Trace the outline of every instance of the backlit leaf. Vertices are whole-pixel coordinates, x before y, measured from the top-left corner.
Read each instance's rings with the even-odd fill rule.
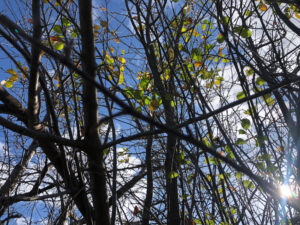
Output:
[[[126,62],[125,58],[121,57],[118,58],[119,62],[121,62],[123,64],[127,63]]]
[[[121,70],[119,77],[118,85],[119,83],[119,85],[123,83],[124,79],[123,73]]]
[[[244,93],[245,92],[239,92],[237,95],[237,99],[240,99],[238,100],[245,98],[246,97]]]
[[[203,63],[198,61],[194,63],[194,64],[196,68],[201,66],[202,64]]]
[[[177,177],[178,175],[178,173],[174,171],[171,171],[168,175],[169,180],[170,179],[173,179]]]
[[[6,69],[6,72],[12,75],[16,75],[16,71],[12,69],[8,69],[7,71]]]
[[[224,36],[220,33],[217,37],[217,42],[219,43],[223,43],[224,41]]]
[[[61,26],[57,25],[56,24],[53,28],[53,31],[59,34],[62,34]]]
[[[10,88],[12,87],[14,82],[12,81],[6,81],[5,86],[5,87],[9,89]]]
[[[258,8],[262,11],[266,11],[267,10],[267,6],[261,2],[258,6]]]
[[[62,50],[64,47],[64,43],[60,42],[56,42],[53,47],[54,47],[55,50]]]

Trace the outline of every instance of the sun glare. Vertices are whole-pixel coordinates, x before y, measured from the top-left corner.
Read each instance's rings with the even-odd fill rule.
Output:
[[[289,198],[292,197],[292,192],[290,186],[286,184],[282,184],[280,187],[280,193],[281,197],[285,198]]]

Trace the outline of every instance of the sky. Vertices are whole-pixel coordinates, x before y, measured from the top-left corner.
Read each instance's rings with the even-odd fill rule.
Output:
[[[224,79],[224,89],[222,95],[227,97],[214,98],[210,103],[212,109],[216,109],[222,106],[222,101],[226,101],[226,103],[235,101],[237,95],[241,90],[240,86],[237,82],[238,78],[234,67],[229,63],[222,68],[222,75]],[[111,14],[110,27],[112,29],[118,29],[118,35],[122,36],[127,35],[134,31],[130,25],[129,30],[122,26],[120,28],[116,19],[122,20],[124,17],[116,12],[121,12],[121,14],[125,12],[125,7],[122,1],[113,0],[111,1],[107,1],[108,5],[103,1],[98,1],[94,0],[94,7],[104,7],[108,9],[108,11],[115,12]],[[7,0],[0,1],[0,12],[12,18],[12,16],[17,16],[23,24],[24,23],[30,26],[27,22],[30,17],[27,12],[24,11],[16,5]],[[136,55],[133,53],[130,54],[125,54],[125,59],[132,63],[127,66],[134,71],[132,75],[132,80],[129,79],[125,81],[132,86],[136,85],[131,81],[135,78],[135,65],[145,70],[145,66],[143,63],[143,55]],[[224,115],[228,114],[233,115],[227,122],[230,124],[234,124],[240,116],[251,120],[250,116],[241,113],[247,109],[247,104],[242,104],[219,115],[220,119]],[[10,75],[4,71],[14,66],[9,62],[1,50],[0,52],[0,81],[6,80]],[[128,46],[135,44],[134,38],[130,39],[124,39],[126,43],[121,42],[119,45],[112,40],[111,44],[119,53],[123,48],[126,53],[132,50]],[[294,39],[294,36],[291,32],[288,32],[284,43],[283,44],[284,50],[287,51],[295,46],[300,45],[300,39],[295,39],[291,45],[289,40]],[[143,159],[139,158],[138,154],[133,153],[129,155],[129,163],[120,163],[120,168],[131,165],[140,165]],[[37,204],[33,218],[39,218],[45,214],[46,215],[48,209],[41,205]],[[30,216],[31,208],[27,207],[28,203],[21,203],[16,205],[16,209],[26,215]],[[259,40],[263,34],[259,32],[260,24],[258,18],[251,20],[251,23],[256,25],[252,31]],[[125,178],[121,181],[129,181],[127,180],[139,171],[137,170],[133,171],[121,173],[118,176]],[[98,15],[103,16],[106,14],[105,10],[98,9],[94,8],[94,21],[96,25],[98,22]],[[128,209],[133,209],[136,204],[138,204],[136,200],[128,199],[124,203]],[[5,156],[3,143],[4,135],[0,135],[0,157]],[[247,138],[253,134],[237,134],[235,138]],[[26,224],[27,222],[22,219],[17,219],[14,224]],[[269,10],[264,14],[263,19],[268,20],[271,12]],[[127,128],[125,124],[120,122],[116,125],[121,129],[125,129]],[[234,14],[236,25],[240,25],[241,21],[238,19],[238,15]],[[7,9],[7,3],[10,2],[11,8],[15,13],[14,15]],[[268,49],[265,47],[259,50],[262,55],[267,53]],[[127,155],[120,155],[118,160],[126,160]],[[122,146],[118,144],[117,151],[119,153],[123,151]],[[18,156],[18,148],[14,149],[10,148],[11,151]],[[144,190],[140,190],[139,197],[143,198],[145,193]],[[129,25],[129,21],[125,18],[124,23],[125,27]],[[21,187],[24,191],[29,190],[30,186]],[[236,126],[237,131],[242,128],[240,124]],[[292,20],[300,26],[300,21]],[[261,112],[263,117],[265,116],[265,112]],[[250,131],[254,131],[253,127],[250,127]],[[34,167],[34,162],[29,166]],[[256,143],[251,143],[253,147]],[[218,134],[216,128],[214,131]],[[109,154],[107,161],[111,156]],[[171,7],[170,3],[167,7]],[[134,189],[135,192],[139,190]],[[259,105],[258,110],[260,111]],[[143,184],[144,180],[141,181]]]

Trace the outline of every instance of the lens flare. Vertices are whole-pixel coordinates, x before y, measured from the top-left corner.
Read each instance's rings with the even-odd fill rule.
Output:
[[[282,184],[279,188],[280,192],[280,196],[284,198],[291,198],[292,196],[292,191],[289,185],[285,184]]]

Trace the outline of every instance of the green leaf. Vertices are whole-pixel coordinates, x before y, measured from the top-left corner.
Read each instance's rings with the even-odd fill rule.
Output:
[[[56,25],[53,27],[53,31],[57,33],[58,34],[62,34],[61,26],[60,25]]]
[[[178,175],[178,173],[174,171],[171,171],[168,175],[169,180],[170,179],[173,179],[177,177]]]
[[[242,173],[237,172],[236,171],[235,176],[237,179],[241,179],[242,177]]]
[[[255,138],[257,138],[256,142],[256,146],[259,146],[263,144],[264,142],[268,140],[266,136],[258,136]]]
[[[211,161],[213,165],[219,165],[218,159],[214,157],[212,157]]]
[[[233,207],[232,206],[231,213],[233,215],[237,213],[237,209]]]
[[[184,195],[183,196],[182,194],[181,199],[185,199],[191,196],[187,194]]]
[[[145,105],[149,105],[151,103],[151,99],[148,95],[144,100]]]
[[[233,32],[234,32],[240,35],[241,37],[246,38],[250,38],[252,34],[251,30],[242,26],[238,26],[233,28]]]
[[[193,180],[194,176],[194,174],[191,174],[189,175],[187,180],[188,184],[191,184]]]
[[[232,160],[236,159],[235,158],[234,155],[232,151],[228,145],[226,145],[225,148],[225,152],[227,153],[226,158],[228,158]]]
[[[63,17],[62,20],[62,22],[65,27],[69,27],[71,24],[71,23],[67,18]]]
[[[201,225],[202,224],[200,219],[194,219],[194,223],[197,224]]]
[[[249,76],[253,75],[254,73],[253,69],[248,67],[247,68],[245,71],[246,75]]]
[[[206,159],[205,157],[204,162],[206,164],[207,164],[211,162],[211,158]]]
[[[224,36],[220,33],[217,37],[217,42],[220,43],[220,44],[224,42]]]
[[[272,106],[275,102],[276,101],[272,98],[271,94],[267,94],[265,95],[261,98],[265,101],[268,106]]]
[[[221,82],[225,80],[224,79],[223,77],[216,77],[216,79],[215,83],[217,86],[221,85]]]
[[[241,123],[243,128],[246,130],[248,130],[250,126],[251,125],[250,120],[246,119],[242,119],[242,123]]]
[[[265,82],[266,81],[261,78],[259,76],[256,80],[256,85],[263,85]]]
[[[246,131],[242,129],[240,129],[239,132],[239,134],[246,134]]]
[[[256,110],[256,107],[254,106],[254,108],[253,107],[249,108],[248,110],[244,111],[244,114],[246,114],[246,115],[251,115],[251,113],[253,114],[255,109]],[[250,112],[252,112],[250,113]]]
[[[228,26],[229,24],[229,18],[225,16],[221,18],[221,22],[224,26]]]
[[[199,62],[202,62],[202,52],[200,48],[193,48],[191,53],[192,55],[192,59]]]
[[[205,223],[208,225],[214,225],[215,224],[213,220],[205,220]]]
[[[238,138],[236,142],[237,145],[241,145],[246,144],[246,141],[244,139],[240,138]]]
[[[237,99],[239,100],[242,99],[246,97],[243,91],[241,93],[240,91],[237,95]]]
[[[245,188],[253,189],[254,188],[254,184],[249,180],[243,180],[243,184]]]
[[[108,148],[107,148],[103,150],[103,154],[106,155],[109,153],[110,149]]]
[[[245,12],[245,16],[251,16],[252,15],[252,11],[249,10]]]

